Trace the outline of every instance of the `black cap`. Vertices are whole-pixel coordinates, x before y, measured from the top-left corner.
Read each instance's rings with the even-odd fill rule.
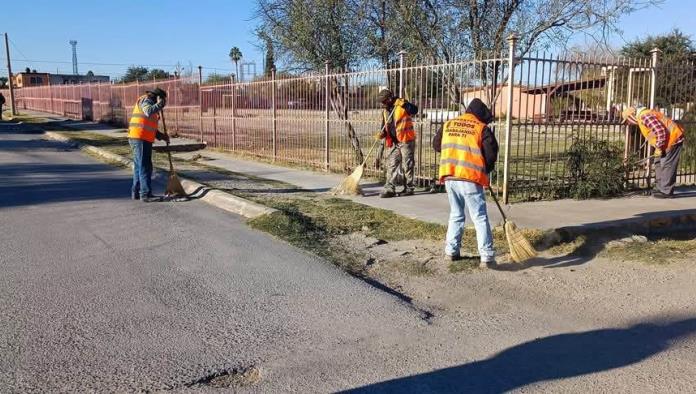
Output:
[[[377,99],[378,99],[380,103],[384,103],[384,102],[393,98],[393,92],[389,89],[385,89],[387,88],[381,90],[378,94]]]
[[[166,91],[158,87],[155,88],[151,90],[147,90],[146,93],[154,95],[166,99],[167,95]]]

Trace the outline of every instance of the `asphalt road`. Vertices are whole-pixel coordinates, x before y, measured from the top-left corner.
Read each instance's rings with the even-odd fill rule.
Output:
[[[200,202],[146,204],[129,200],[129,172],[109,167],[63,145],[41,140],[38,134],[14,133],[5,128],[0,133],[0,271],[0,391],[128,391],[184,388],[217,372],[253,365],[261,369],[263,381],[290,382],[285,388],[322,387],[321,376],[283,376],[283,371],[265,367],[284,359],[395,330],[420,327],[426,324],[409,306],[318,259],[246,226],[242,219]]]
[[[115,392],[208,390],[202,383],[218,373],[252,366],[261,370],[261,381],[252,386],[232,388],[260,392],[440,392],[696,392],[696,297],[693,292],[696,275],[692,267],[664,268],[615,265],[603,262],[550,270],[539,267],[521,272],[477,272],[465,275],[448,311],[434,310],[430,320],[396,297],[349,276],[324,261],[247,227],[242,219],[198,201],[148,204],[129,200],[130,173],[103,164],[67,146],[42,140],[40,135],[0,124],[0,392]]]

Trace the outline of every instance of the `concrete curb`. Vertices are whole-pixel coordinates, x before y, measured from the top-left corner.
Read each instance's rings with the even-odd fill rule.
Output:
[[[245,217],[250,219],[275,212],[275,209],[224,192],[219,190],[213,189],[195,181],[178,176],[186,193],[195,199],[199,199],[213,206]],[[111,163],[117,163],[132,169],[133,165],[131,160],[97,147],[76,142],[70,138],[55,132],[46,131],[44,134],[49,139],[73,145],[85,152],[91,153]],[[155,171],[166,175],[168,172],[158,169]]]
[[[696,230],[696,209],[692,210],[670,212],[669,214],[662,213],[646,214],[642,217],[619,220],[605,223],[592,224],[581,226],[575,226],[563,227],[546,231],[544,243],[548,245],[564,242],[569,242],[582,235],[621,234],[626,236],[637,235],[656,235],[678,231],[691,231]]]

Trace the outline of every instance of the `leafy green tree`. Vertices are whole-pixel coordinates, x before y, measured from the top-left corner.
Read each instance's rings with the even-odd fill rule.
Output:
[[[653,49],[659,49],[659,58],[656,73],[656,93],[655,102],[657,106],[665,108],[675,106],[684,107],[686,103],[693,101],[696,93],[693,82],[696,78],[696,71],[691,63],[696,60],[696,46],[691,37],[676,29],[667,34],[654,36],[650,35],[646,37],[627,44],[621,50],[621,54],[628,57],[650,57]],[[646,78],[645,84],[650,83]]]
[[[8,81],[9,81],[7,77],[0,77],[0,88],[5,88],[7,85]]]
[[[232,74],[228,74],[228,75],[216,73],[212,73],[207,76],[207,77],[205,81],[205,84],[213,85],[229,83],[231,82]]]
[[[94,77],[94,75],[95,75],[93,71],[89,70],[85,75],[88,77]]]
[[[685,34],[677,28],[671,32],[663,35],[649,35],[645,38],[639,39],[625,45],[621,50],[621,54],[628,57],[647,57],[651,56],[651,52],[655,47],[661,51],[661,56],[671,59],[678,59],[691,60],[696,58],[696,48],[691,37]]]
[[[151,69],[147,74],[145,77],[146,80],[159,80],[166,79],[170,78],[170,74],[167,72],[161,69]]]
[[[237,47],[232,47],[229,52],[229,56],[231,61],[235,64],[235,76],[238,77],[239,75],[239,70],[238,63],[242,58],[243,56],[241,50]]]
[[[148,74],[148,69],[144,67],[140,66],[129,66],[124,75],[119,82],[126,83],[145,80]]]

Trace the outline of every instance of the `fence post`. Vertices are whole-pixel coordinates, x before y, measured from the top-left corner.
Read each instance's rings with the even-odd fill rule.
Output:
[[[403,98],[404,96],[404,58],[407,52],[403,50],[398,53],[399,57],[400,70],[399,71],[399,97]]]
[[[53,89],[53,88],[50,81],[50,77],[49,76],[48,83],[48,87],[50,95],[51,113],[53,113],[55,114],[54,106]]]
[[[329,171],[330,167],[330,125],[329,121],[330,117],[330,99],[329,76],[329,66],[330,62],[327,60],[325,63],[325,121],[324,129],[325,139],[324,165],[325,171]]]
[[[203,142],[203,107],[202,84],[202,66],[198,65],[198,79],[199,101],[199,129],[200,141]]]
[[[514,77],[515,61],[514,56],[516,47],[517,37],[513,32],[507,39],[509,45],[508,62],[508,73],[506,113],[505,138],[504,168],[503,171],[503,201],[506,205],[509,201],[509,190],[508,186],[509,180],[509,166],[511,143],[512,115],[513,105],[513,91]]]
[[[658,64],[658,56],[661,50],[657,48],[653,48],[650,52],[652,56],[651,63],[651,74],[650,97],[650,109],[654,109],[655,105],[656,87],[656,79],[657,73],[656,68]]]
[[[232,92],[231,98],[232,120],[232,150],[235,151],[236,149],[236,108],[235,104],[236,96],[236,83],[235,79],[231,75],[231,94]]]
[[[276,96],[276,71],[275,67],[271,67],[271,83],[272,93],[271,97],[272,103],[272,136],[273,158],[274,163],[277,158],[277,120],[276,111],[277,107]]]

